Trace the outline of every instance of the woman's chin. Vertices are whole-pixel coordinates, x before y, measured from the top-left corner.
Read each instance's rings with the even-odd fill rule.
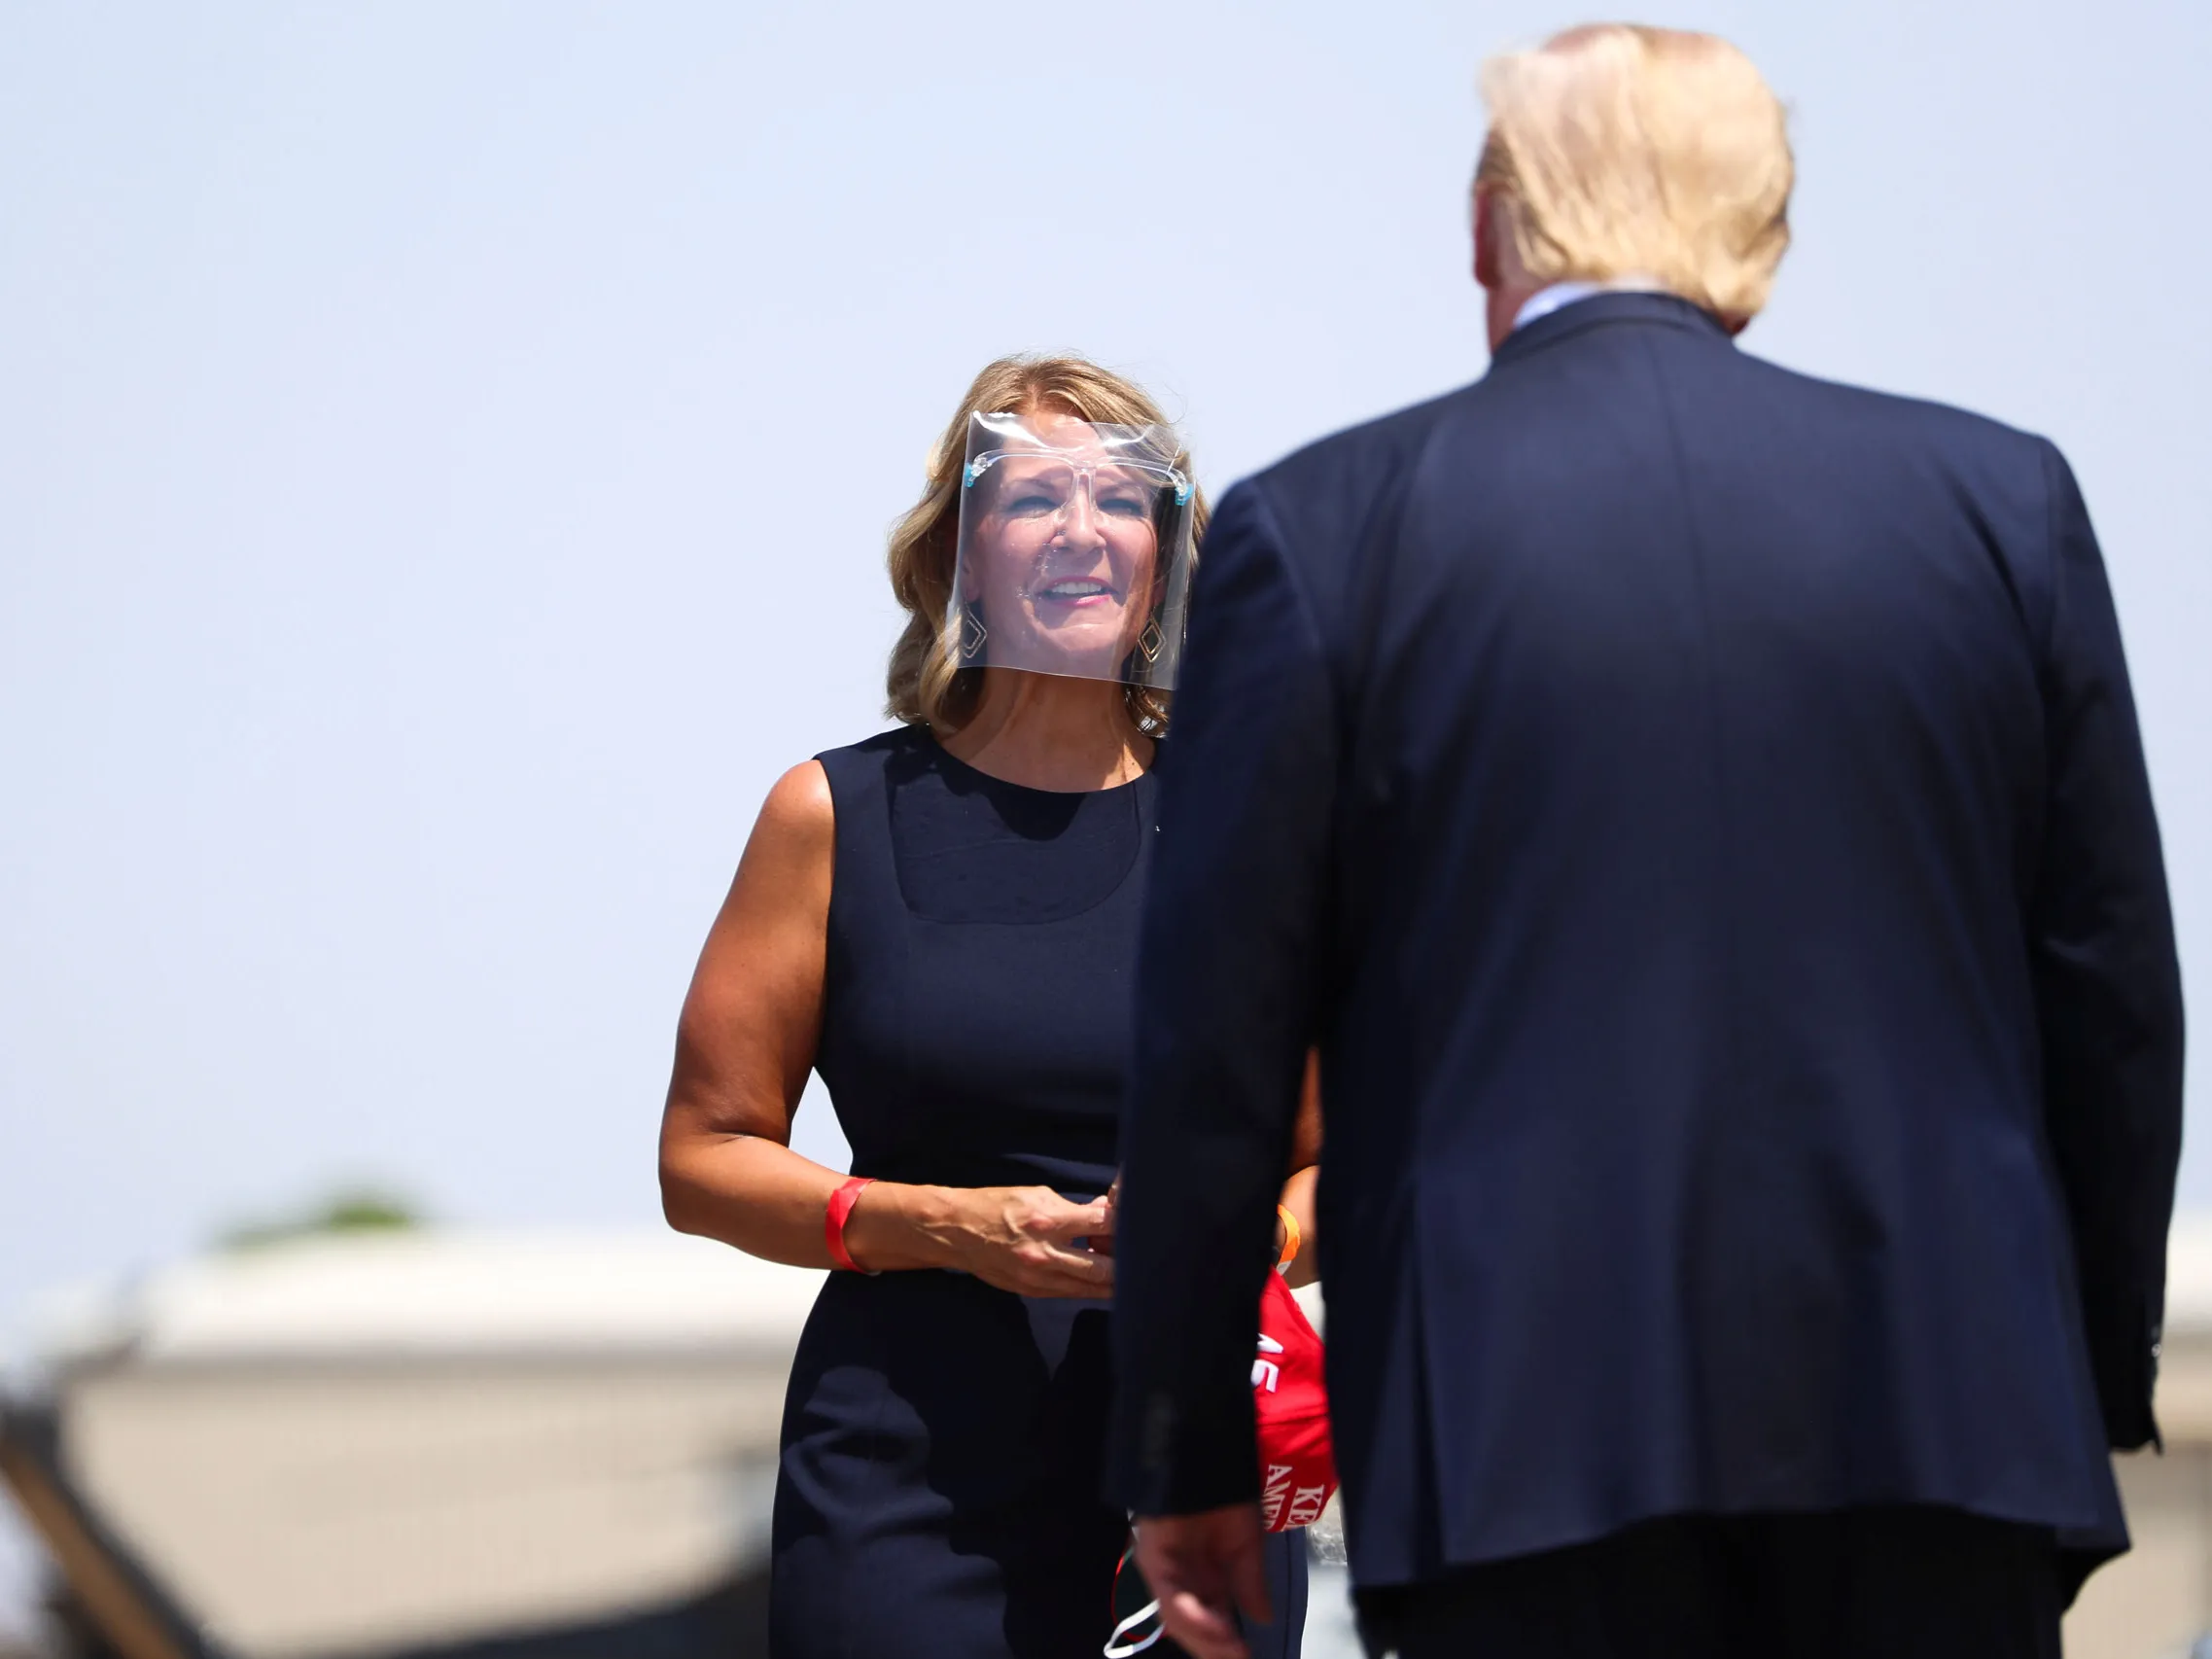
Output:
[[[1046,648],[994,657],[992,665],[1052,676],[1109,680],[1120,680],[1123,653],[1109,645],[1090,650]]]
[[[1118,626],[1073,626],[1038,631],[1026,641],[1010,642],[1004,653],[994,653],[993,661],[999,666],[1023,668],[1035,672],[1077,677],[1120,679],[1121,664],[1131,649],[1123,637],[1123,630]]]

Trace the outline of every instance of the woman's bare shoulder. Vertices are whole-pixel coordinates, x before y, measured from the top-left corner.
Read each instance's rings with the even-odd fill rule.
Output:
[[[835,792],[831,784],[833,767],[841,789],[869,791],[887,771],[902,771],[917,746],[930,742],[927,730],[902,724],[802,762],[783,772],[764,801],[749,846],[748,859],[756,851],[779,862],[794,857],[825,865],[833,857],[835,844]]]
[[[833,799],[826,771],[820,759],[808,759],[785,771],[769,792],[760,810],[746,854],[750,861],[759,854],[778,863],[792,860],[807,863],[827,858],[833,852],[835,820]]]
[[[833,801],[826,770],[819,759],[806,759],[784,772],[770,790],[760,813],[763,820],[772,820],[788,828],[799,829],[833,824],[834,816]]]

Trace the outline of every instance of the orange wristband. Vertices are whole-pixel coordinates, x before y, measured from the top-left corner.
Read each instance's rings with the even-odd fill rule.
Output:
[[[825,1220],[825,1237],[827,1253],[837,1268],[847,1271],[868,1273],[854,1260],[844,1239],[845,1225],[861,1191],[874,1182],[872,1178],[857,1178],[847,1179],[828,1199]]]
[[[1302,1230],[1296,1217],[1287,1207],[1278,1204],[1278,1215],[1284,1230],[1284,1241],[1276,1267],[1278,1273],[1285,1272],[1295,1260],[1302,1248]]]

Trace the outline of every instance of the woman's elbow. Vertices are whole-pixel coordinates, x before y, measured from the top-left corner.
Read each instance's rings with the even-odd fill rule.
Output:
[[[664,1147],[658,1160],[658,1176],[663,1217],[669,1226],[679,1233],[699,1234],[706,1232],[704,1193],[686,1166],[686,1160],[675,1149]]]

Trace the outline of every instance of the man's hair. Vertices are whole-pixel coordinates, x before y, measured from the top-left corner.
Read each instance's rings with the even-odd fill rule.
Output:
[[[1542,282],[1645,277],[1735,323],[1748,321],[1765,303],[1789,237],[1787,208],[1795,174],[1783,108],[1745,54],[1717,36],[1626,24],[1596,24],[1565,31],[1534,50],[1494,57],[1482,70],[1482,90],[1492,120],[1475,188],[1510,198],[1510,234],[1527,274]]]

